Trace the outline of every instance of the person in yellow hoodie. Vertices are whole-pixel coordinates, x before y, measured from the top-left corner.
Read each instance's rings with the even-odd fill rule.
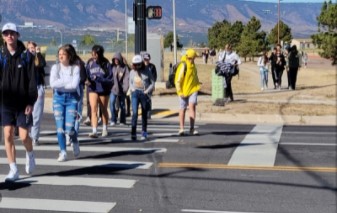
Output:
[[[194,61],[197,55],[196,51],[192,49],[188,49],[185,55],[181,58],[181,62],[177,69],[177,72],[175,76],[175,84],[177,93],[179,98],[180,108],[179,115],[180,129],[178,133],[180,135],[185,135],[184,127],[185,125],[185,117],[187,105],[189,109],[190,127],[190,131],[189,131],[191,135],[198,135],[198,132],[194,128],[196,113],[196,109],[198,92],[200,89],[200,84],[197,73],[197,69]]]

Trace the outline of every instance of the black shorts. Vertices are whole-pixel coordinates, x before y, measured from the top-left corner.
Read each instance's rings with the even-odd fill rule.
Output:
[[[3,107],[0,107],[0,122],[1,126],[16,126],[24,128],[26,128],[26,129],[31,127],[33,123],[32,114],[26,116],[24,110],[17,110],[9,108],[5,106],[1,106]]]

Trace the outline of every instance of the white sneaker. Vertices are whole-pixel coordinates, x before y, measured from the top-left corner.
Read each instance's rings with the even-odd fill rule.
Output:
[[[91,138],[98,138],[98,134],[96,133],[90,133],[89,136]]]
[[[71,146],[72,142],[71,143],[70,136],[67,134],[65,135],[66,139],[66,146]]]
[[[114,122],[110,122],[109,126],[110,125],[111,126],[115,126],[117,124]]]
[[[40,145],[38,140],[37,139],[33,139],[32,142],[33,146],[39,146]]]
[[[57,160],[58,162],[62,162],[67,161],[67,156],[66,152],[61,152],[60,151],[59,156]]]
[[[8,174],[5,179],[5,182],[14,182],[19,179],[19,174],[17,169],[16,171],[10,170]]]
[[[82,123],[88,126],[90,126],[91,122],[89,117],[87,117],[85,121]]]
[[[33,151],[31,157],[29,155],[27,151],[26,153],[26,164],[25,169],[27,174],[31,174],[34,170],[36,166],[35,157]]]
[[[190,129],[190,135],[199,135],[199,132],[198,131],[194,129]]]
[[[185,134],[184,129],[180,129],[178,133],[179,136],[184,136]]]
[[[80,155],[80,151],[79,142],[75,142],[77,143],[72,143],[72,145],[74,157],[78,157]]]
[[[102,131],[102,137],[104,137],[108,136],[108,131],[104,129]]]

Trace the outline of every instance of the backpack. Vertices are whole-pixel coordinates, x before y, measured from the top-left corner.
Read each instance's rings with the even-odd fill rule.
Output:
[[[184,75],[186,74],[187,66],[186,67],[186,62],[182,61],[179,62],[173,65],[171,70],[170,71],[168,81],[166,82],[166,86],[167,90],[169,88],[174,88],[175,86],[175,79],[177,71],[177,69],[182,62],[184,65]]]

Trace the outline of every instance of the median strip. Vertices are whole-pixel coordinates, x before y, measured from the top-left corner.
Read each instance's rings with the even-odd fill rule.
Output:
[[[337,172],[337,168],[333,167],[312,167],[290,166],[276,166],[272,167],[266,166],[232,166],[224,164],[212,164],[192,163],[159,163],[158,166],[160,168],[188,168],[209,169],[213,169],[234,170],[250,170],[271,171],[293,171],[300,172],[304,171],[317,172],[323,172],[328,173]]]

